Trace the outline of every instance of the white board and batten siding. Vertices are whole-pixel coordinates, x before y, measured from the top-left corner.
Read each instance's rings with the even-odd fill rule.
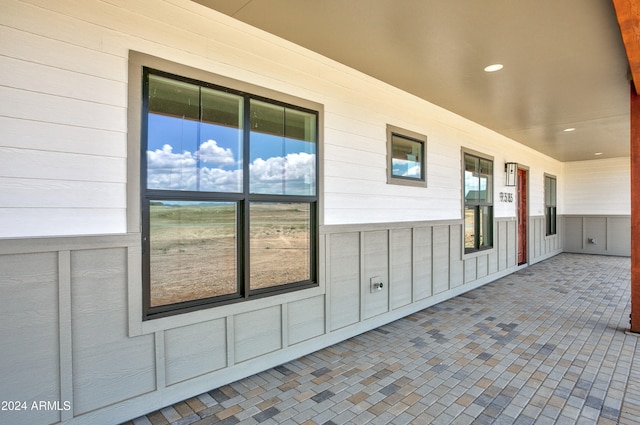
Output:
[[[0,358],[0,400],[70,402],[71,409],[58,411],[0,412],[0,424],[109,423],[124,421],[317,350],[477,287],[516,270],[515,204],[495,203],[495,249],[471,256],[462,255],[462,148],[494,157],[494,193],[514,191],[504,186],[504,162],[518,162],[529,168],[531,228],[538,245],[530,254],[530,263],[562,251],[562,235],[547,239],[543,227],[544,173],[558,176],[560,200],[580,170],[564,165],[485,128],[328,59],[250,27],[187,0],[107,0],[89,3],[72,0],[0,0],[0,202]],[[145,322],[140,319],[140,234],[132,190],[140,176],[128,174],[128,63],[131,50],[323,104],[319,287],[307,290]],[[386,184],[386,124],[427,135],[427,188]],[[374,276],[385,284],[381,291],[370,291]],[[597,209],[586,200],[584,214]],[[571,213],[571,202],[559,206]]]

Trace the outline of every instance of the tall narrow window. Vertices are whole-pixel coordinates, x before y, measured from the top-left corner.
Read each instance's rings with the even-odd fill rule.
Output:
[[[493,160],[466,153],[464,153],[464,245],[466,253],[487,249],[493,247]]]
[[[145,315],[149,318],[216,304],[316,285],[317,221],[317,112],[226,88],[145,68],[144,73],[142,159],[142,207],[144,262],[143,272]]]
[[[546,232],[546,236],[555,235],[557,232],[557,187],[556,178],[551,176],[545,175],[545,210]]]

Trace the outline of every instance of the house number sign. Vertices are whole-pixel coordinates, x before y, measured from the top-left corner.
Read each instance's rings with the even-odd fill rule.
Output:
[[[514,198],[513,193],[511,193],[499,192],[500,202],[512,203],[514,202]]]

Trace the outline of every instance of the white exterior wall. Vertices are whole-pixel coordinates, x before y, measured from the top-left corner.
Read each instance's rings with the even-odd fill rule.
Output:
[[[562,164],[456,115],[332,61],[188,1],[113,0],[88,2],[35,0],[3,0],[0,21],[0,72],[1,88],[0,123],[3,135],[0,146],[0,237],[112,234],[127,233],[126,206],[127,58],[131,49],[324,104],[324,224],[453,219],[461,219],[461,146],[495,157],[495,194],[505,190],[502,169],[505,161],[518,162],[531,168],[531,215],[542,214],[542,173],[556,174],[562,183]],[[386,128],[387,123],[427,135],[427,189],[386,184]],[[496,198],[495,217],[514,217],[515,204],[500,204]]]
[[[631,191],[630,184],[630,161],[628,157],[590,161],[569,162],[564,164],[564,180],[557,183],[563,187],[565,195],[562,202],[559,206],[558,214],[571,215],[631,215],[630,198]]]

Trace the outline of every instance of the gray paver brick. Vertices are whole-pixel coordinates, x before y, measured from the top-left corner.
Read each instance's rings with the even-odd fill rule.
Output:
[[[301,424],[306,421],[331,424],[406,424],[410,423],[493,424],[581,424],[636,423],[640,413],[640,356],[637,337],[623,332],[628,323],[629,308],[630,262],[629,258],[563,254],[531,266],[484,286],[343,342],[198,396],[194,414],[169,406],[157,412],[173,425],[192,423],[198,424]],[[151,414],[131,422],[150,424]],[[217,414],[224,411],[234,413],[220,420]]]

